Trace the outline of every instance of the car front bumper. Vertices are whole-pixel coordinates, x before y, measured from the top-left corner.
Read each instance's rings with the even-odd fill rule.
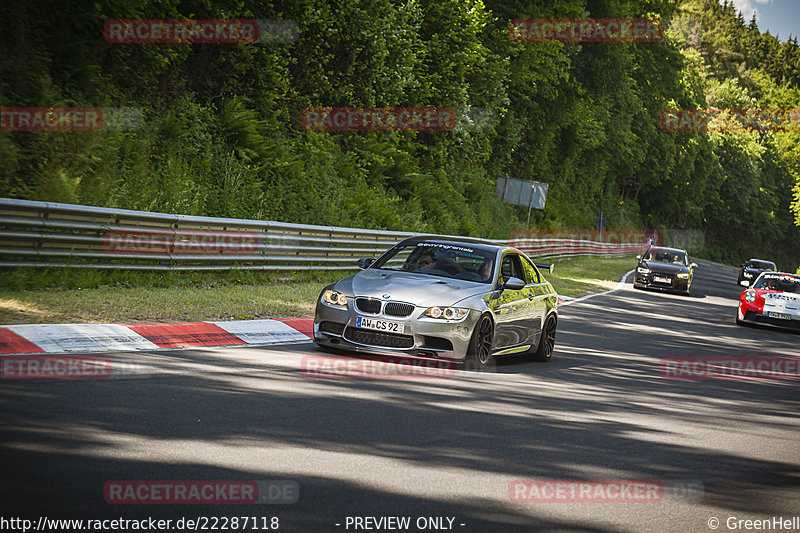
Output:
[[[634,281],[634,286],[638,288],[656,289],[668,291],[685,292],[689,289],[689,278],[679,278],[673,274],[664,274],[651,272],[647,274],[643,274],[636,271]],[[667,282],[659,281],[655,281],[654,278],[656,277],[669,280]]]
[[[410,316],[402,318],[380,314],[369,314],[357,311],[351,298],[346,309],[319,303],[316,308],[313,329],[315,343],[321,346],[363,353],[436,357],[460,361],[465,359],[473,330],[482,313],[477,310],[469,310],[467,317],[460,321],[451,321],[426,318],[421,318],[424,308],[416,307]],[[402,334],[391,333],[356,327],[358,317],[404,323],[404,330]]]
[[[800,331],[800,310],[796,310],[767,306],[760,308],[755,305],[745,302],[740,301],[738,306],[737,317],[738,321],[755,324],[759,324]],[[784,315],[789,315],[789,319],[770,316],[774,313],[780,313]]]

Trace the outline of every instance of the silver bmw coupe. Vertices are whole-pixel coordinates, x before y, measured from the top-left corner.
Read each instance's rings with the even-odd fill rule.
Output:
[[[516,248],[494,245],[479,240],[433,236],[415,236],[399,242],[378,258],[366,258],[358,261],[362,271],[323,288],[317,301],[314,322],[314,341],[323,348],[381,354],[426,356],[447,359],[479,369],[487,368],[494,356],[523,354],[540,361],[548,361],[553,353],[557,324],[557,294],[542,274],[542,270],[552,271],[552,266],[534,262]]]

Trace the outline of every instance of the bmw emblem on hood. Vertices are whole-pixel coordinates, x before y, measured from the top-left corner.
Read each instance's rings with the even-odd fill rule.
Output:
[[[390,298],[390,294],[384,294],[381,296],[385,299],[389,299]]]

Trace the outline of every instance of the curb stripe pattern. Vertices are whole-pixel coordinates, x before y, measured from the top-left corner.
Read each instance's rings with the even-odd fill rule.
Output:
[[[205,347],[247,345],[259,346],[306,342],[313,338],[313,317],[205,322],[123,324],[33,324],[0,326],[0,355],[20,355],[56,353],[138,351]],[[559,296],[559,305],[564,305],[582,300],[587,297],[575,299]]]
[[[291,319],[234,321],[212,322],[218,327],[237,337],[248,344],[282,344],[296,342],[307,342],[313,334],[306,334],[305,330],[311,331],[313,327],[313,318],[297,318]],[[297,324],[295,327],[285,322],[287,320]]]
[[[52,353],[61,353],[80,352],[89,353],[111,351],[140,350],[155,349],[159,347],[124,325],[110,324],[27,324],[21,325],[5,326],[10,330],[36,346],[43,352]],[[0,353],[15,353],[5,351],[5,347],[0,345]]]
[[[188,323],[162,323],[140,324],[126,324],[130,329],[161,348],[174,348],[243,345],[247,343],[212,323],[200,322],[190,322]]]
[[[267,345],[309,341],[313,327],[313,317],[277,320],[260,320],[217,322],[196,322],[141,324],[37,324],[0,326],[0,355],[15,355],[55,353],[137,351],[184,348],[242,345]]]
[[[24,354],[42,353],[45,351],[34,344],[26,340],[24,337],[5,327],[0,327],[0,354],[9,354],[13,353]]]
[[[313,317],[309,319],[305,318],[290,318],[278,319],[278,320],[302,333],[306,335],[310,338],[313,338]]]

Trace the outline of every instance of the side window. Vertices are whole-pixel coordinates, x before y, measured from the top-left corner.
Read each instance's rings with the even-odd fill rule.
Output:
[[[504,256],[501,267],[501,274],[504,279],[508,279],[510,277],[516,277],[523,280],[526,279],[521,265],[519,256],[510,252]]]
[[[525,279],[527,284],[536,284],[541,283],[540,275],[537,269],[528,259],[523,257],[522,260],[523,268],[525,272]]]

